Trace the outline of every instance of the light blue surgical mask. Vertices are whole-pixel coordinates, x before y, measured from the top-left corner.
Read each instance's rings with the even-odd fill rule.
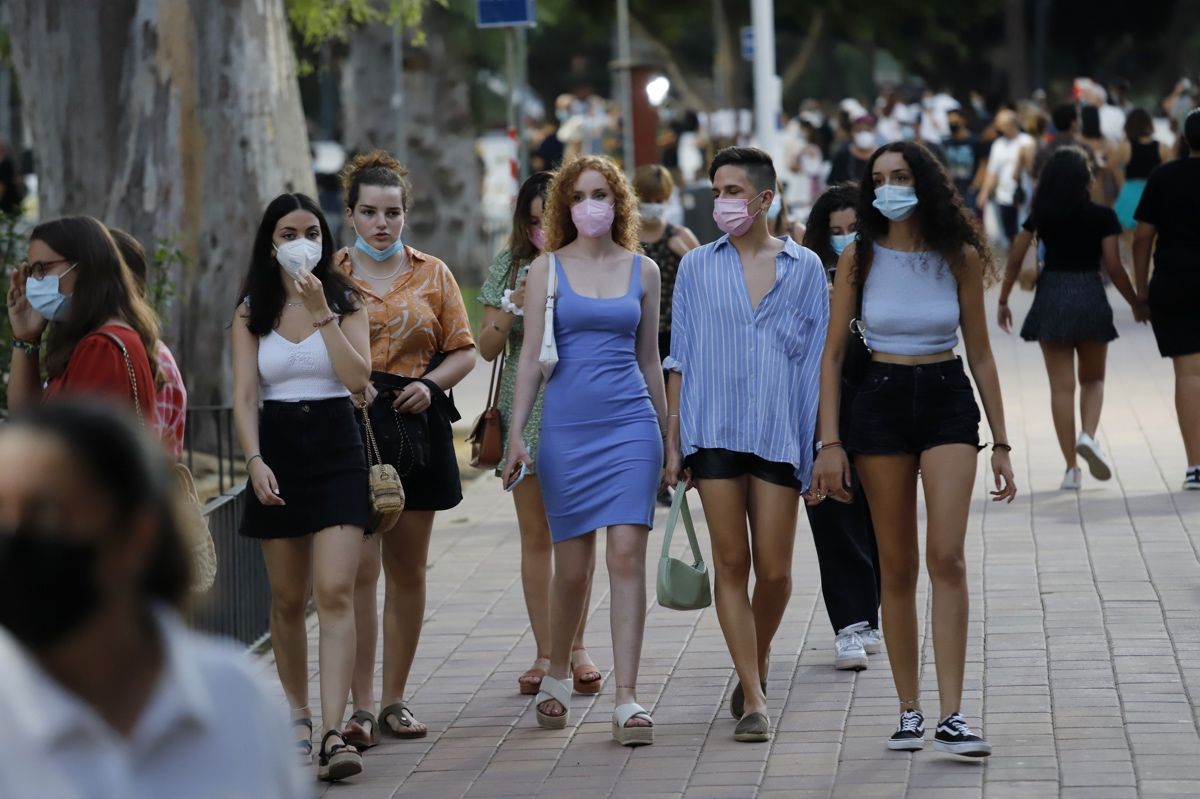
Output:
[[[382,250],[376,248],[365,241],[360,235],[356,233],[356,240],[355,247],[377,262],[385,261],[393,256],[402,250],[404,246],[402,239],[398,237],[390,246]]]
[[[782,210],[782,197],[776,192],[768,209],[767,215],[769,220],[774,221],[780,214]]]
[[[901,186],[885,184],[875,188],[875,198],[872,204],[882,214],[891,221],[903,221],[912,216],[918,204],[918,200],[915,188],[910,186]]]
[[[45,319],[52,322],[58,322],[64,320],[69,312],[71,296],[60,292],[60,280],[78,265],[74,264],[62,275],[47,275],[40,279],[29,278],[26,284],[26,297],[32,308]]]
[[[841,256],[847,247],[856,240],[857,234],[853,233],[831,235],[830,240],[831,247],[836,255]]]

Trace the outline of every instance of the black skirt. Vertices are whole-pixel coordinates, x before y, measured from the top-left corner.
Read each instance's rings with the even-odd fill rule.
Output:
[[[331,527],[343,525],[365,528],[369,517],[368,477],[365,453],[349,397],[305,402],[264,402],[260,416],[260,447],[263,460],[275,475],[284,506],[263,506],[251,488],[247,485],[245,507],[240,532],[247,537],[265,539],[300,537]]]
[[[1074,344],[1085,341],[1110,342],[1118,337],[1113,320],[1113,314],[1099,271],[1080,272],[1044,270],[1039,277],[1033,302],[1019,334],[1024,340],[1058,344]]]
[[[431,381],[417,378],[407,378],[375,371],[370,379],[379,393],[369,411],[373,429],[383,461],[396,467],[405,491],[405,509],[415,511],[435,511],[451,509],[462,501],[462,485],[451,424],[461,418],[451,398]],[[394,411],[393,405],[400,391],[409,384],[420,380],[430,389],[432,404],[428,409],[418,414],[404,414]]]

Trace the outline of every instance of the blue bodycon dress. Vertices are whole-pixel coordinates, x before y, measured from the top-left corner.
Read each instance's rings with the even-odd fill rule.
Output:
[[[623,297],[600,299],[584,297],[574,293],[556,256],[550,258],[559,278],[554,322],[559,361],[545,391],[537,467],[554,543],[622,523],[652,527],[656,493],[662,471],[663,451],[660,428],[636,354],[636,338],[641,316],[641,255],[633,258],[629,290]]]

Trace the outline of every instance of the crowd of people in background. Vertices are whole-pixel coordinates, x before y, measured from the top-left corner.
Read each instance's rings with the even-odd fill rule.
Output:
[[[938,700],[935,749],[979,759],[992,745],[968,724],[962,701],[969,612],[965,543],[979,451],[987,447],[995,502],[1016,497],[1002,386],[990,344],[985,288],[1000,282],[996,319],[1005,333],[1015,325],[1008,298],[1027,268],[1037,289],[1020,334],[1043,349],[1067,491],[1081,487],[1081,459],[1096,480],[1111,479],[1115,466],[1098,439],[1108,346],[1118,337],[1105,283],[1111,283],[1175,365],[1176,402],[1188,460],[1184,488],[1200,489],[1200,328],[1193,309],[1200,282],[1200,114],[1191,85],[1182,81],[1155,111],[1128,105],[1129,87],[1082,81],[1056,106],[1045,96],[997,108],[927,88],[914,102],[887,88],[871,107],[846,99],[833,114],[810,100],[787,125],[783,163],[754,146],[725,146],[706,161],[716,239],[705,242],[672,216],[679,188],[696,166],[678,135],[674,156],[626,175],[604,148],[604,104],[566,98],[536,151],[543,166],[519,188],[509,240],[487,271],[482,329],[472,332],[463,296],[448,264],[403,242],[405,219],[416,197],[403,165],[382,150],[356,156],[341,174],[343,217],[356,242],[340,250],[321,206],[306,194],[282,193],[264,208],[231,319],[235,421],[249,485],[240,534],[259,542],[271,588],[271,647],[291,715],[290,730],[227,658],[182,630],[176,610],[187,575],[156,471],[182,450],[187,389],[144,295],[148,262],[138,241],[87,216],[40,223],[6,294],[15,352],[7,392],[15,421],[0,432],[0,663],[20,679],[0,687],[0,708],[38,716],[47,702],[85,704],[165,768],[199,752],[233,766],[221,778],[284,796],[286,761],[316,762],[317,778],[332,782],[362,773],[382,735],[411,741],[429,733],[408,701],[409,678],[423,628],[428,555],[437,512],[455,508],[464,496],[451,425],[459,418],[452,392],[482,358],[507,360],[497,399],[504,446],[494,473],[513,494],[521,545],[521,579],[536,651],[513,688],[532,700],[537,725],[556,730],[569,724],[572,695],[613,691],[612,739],[628,747],[656,742],[654,718],[637,696],[645,620],[646,548],[658,505],[696,488],[709,526],[718,619],[738,681],[729,702],[737,742],[770,741],[767,695],[772,641],[784,620],[801,502],[812,527],[838,669],[864,669],[886,640],[900,718],[885,747],[912,752],[925,747],[916,596],[921,563],[916,491],[923,490]],[[189,728],[189,742],[156,749],[142,713],[219,674],[227,714]],[[599,532],[605,531],[613,665],[596,664],[584,644]],[[321,736],[315,746],[305,616],[310,592],[317,608]],[[51,602],[31,617],[10,612],[24,585],[60,584],[72,602]],[[134,713],[119,708],[78,664],[102,649],[98,670],[139,698]],[[219,719],[245,716],[268,754],[250,763]],[[376,492],[391,473],[404,510],[382,513]],[[74,752],[67,782],[93,773],[98,750]],[[69,401],[99,396],[116,402],[126,418]],[[375,692],[376,642],[383,626],[382,696]],[[112,785],[164,778],[127,772]],[[992,244],[1008,254],[1002,280]],[[82,724],[59,714],[56,730]],[[145,667],[120,674],[124,657]],[[18,768],[0,782],[38,774]]]

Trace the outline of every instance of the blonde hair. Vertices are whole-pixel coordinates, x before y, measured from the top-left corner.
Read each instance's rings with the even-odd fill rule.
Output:
[[[664,202],[670,198],[674,188],[673,180],[668,170],[660,164],[649,164],[636,168],[633,185],[639,200],[649,203],[657,203]]]
[[[399,187],[401,190],[403,211],[408,212],[410,193],[410,185],[407,179],[408,170],[388,152],[379,149],[355,156],[343,169],[339,176],[340,182],[346,194],[346,206],[352,210],[357,204],[359,191],[362,186]]]
[[[638,235],[639,221],[636,195],[623,173],[611,158],[596,156],[580,156],[567,161],[557,172],[548,189],[543,211],[543,226],[547,241],[547,251],[558,250],[575,240],[578,234],[571,215],[572,195],[576,181],[583,172],[593,169],[605,179],[614,195],[614,219],[611,238],[620,246],[636,253],[639,247]]]

